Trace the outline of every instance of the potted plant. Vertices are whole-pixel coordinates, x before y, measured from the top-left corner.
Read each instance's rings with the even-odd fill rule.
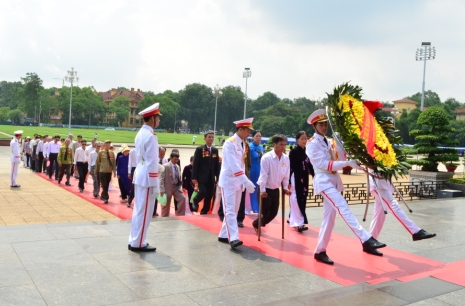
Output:
[[[409,159],[408,162],[413,165],[417,165],[421,166],[421,171],[410,171],[410,175],[411,179],[416,176],[421,179],[434,180],[448,180],[452,175],[445,172],[439,172],[438,167],[439,163],[452,163],[459,160],[458,150],[449,147],[459,144],[456,140],[451,140],[446,134],[456,131],[449,126],[449,120],[445,111],[439,107],[430,107],[422,112],[418,119],[417,124],[421,127],[409,133],[415,137],[416,144],[414,146],[414,150],[408,153],[419,154],[425,156],[419,159]],[[425,174],[429,172],[433,174]]]
[[[449,163],[445,163],[445,166],[448,172],[455,172],[455,171],[459,165],[458,163],[455,163],[451,161],[447,162]]]

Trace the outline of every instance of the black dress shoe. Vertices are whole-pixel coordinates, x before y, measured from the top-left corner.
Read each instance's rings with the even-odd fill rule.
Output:
[[[412,236],[413,241],[418,241],[420,240],[432,238],[436,236],[436,235],[434,232],[433,234],[429,233],[422,229],[421,230],[414,234]]]
[[[68,186],[73,186],[68,182],[66,182],[65,185]]]
[[[13,188],[17,188],[22,187],[20,185],[17,184],[9,187]]]
[[[369,238],[369,239],[362,244],[363,248],[364,251],[369,250],[371,250],[386,247],[386,244],[382,243],[381,243],[374,238],[372,237]]]
[[[128,250],[131,250],[132,246],[131,248],[130,244],[128,244]],[[149,246],[149,243],[147,243],[146,246]]]
[[[364,249],[363,251],[369,254],[377,256],[383,256],[383,253],[382,253],[375,249]]]
[[[318,261],[329,265],[333,265],[335,263],[327,256],[326,252],[322,252],[318,253],[315,253],[314,255],[314,259]]]
[[[298,227],[297,226],[297,231],[300,233],[304,231],[308,230],[308,227],[307,227],[303,225]]]
[[[229,243],[231,247],[231,249],[233,249],[244,244],[243,243],[241,240],[234,240],[230,242]]]
[[[228,238],[226,238],[218,237],[218,241],[224,243],[229,243],[229,242]]]
[[[104,200],[104,203],[107,204],[108,204],[108,200]]]
[[[243,222],[239,221],[237,223],[238,227],[243,228],[244,226]]]
[[[152,252],[156,251],[156,248],[154,247],[152,247],[147,244],[146,246],[140,248],[130,247],[130,250],[134,252]]]

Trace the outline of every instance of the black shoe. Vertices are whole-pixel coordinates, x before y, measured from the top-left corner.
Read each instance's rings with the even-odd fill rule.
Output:
[[[128,250],[131,250],[132,246],[131,248],[130,244],[128,244]],[[149,246],[149,243],[147,243],[146,246]]]
[[[429,233],[422,229],[421,230],[414,234],[412,236],[413,241],[418,241],[420,240],[432,238],[436,236],[436,235],[434,232],[433,234]]]
[[[369,254],[377,256],[383,256],[383,253],[382,253],[375,249],[364,249],[363,251]]]
[[[104,200],[104,203],[107,204],[108,204],[108,200]]]
[[[17,188],[21,187],[21,186],[17,184],[15,185],[9,186],[12,188]]]
[[[297,231],[300,233],[302,233],[304,231],[309,230],[307,229],[309,228],[304,225],[297,227]]]
[[[131,207],[131,203],[127,202],[126,205],[129,209]]]
[[[229,243],[231,247],[231,249],[237,248],[239,246],[243,245],[243,242],[240,240],[234,240],[230,242]]]
[[[315,253],[314,255],[314,259],[318,261],[329,265],[333,265],[335,263],[327,256],[326,252],[322,252],[318,253]]]
[[[369,250],[371,250],[386,247],[386,244],[382,243],[381,243],[374,238],[372,237],[369,238],[369,239],[362,244],[363,248],[364,251]]]
[[[50,175],[49,177],[50,181],[52,178]]]
[[[79,190],[82,194],[83,190],[82,187],[81,189],[80,187]]]
[[[156,248],[154,247],[152,247],[147,244],[146,246],[139,248],[132,247],[129,245],[128,244],[128,249],[134,252],[155,252],[156,250]]]
[[[61,183],[61,181],[59,179],[58,182],[59,186]]]
[[[65,185],[68,186],[73,186],[68,182],[66,182]]]
[[[93,194],[94,198],[98,198],[98,194],[94,194],[94,196]]]
[[[218,237],[218,241],[224,243],[229,243],[229,242],[228,238],[226,238]]]
[[[224,218],[224,216],[219,216],[220,221],[223,222]]]
[[[243,222],[239,221],[237,223],[238,227],[243,228],[244,226]]]

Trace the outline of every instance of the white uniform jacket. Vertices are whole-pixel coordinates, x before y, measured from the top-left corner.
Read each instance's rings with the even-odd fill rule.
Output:
[[[315,176],[313,180],[313,184],[314,190],[317,195],[329,188],[333,187],[337,189],[337,191],[343,191],[344,189],[342,181],[337,171],[348,165],[348,161],[337,161],[337,157],[338,155],[340,160],[345,158],[343,152],[338,152],[332,142],[332,140],[327,138],[327,145],[324,140],[325,137],[315,133],[311,140],[310,139],[306,146],[306,154],[310,159],[315,171]]]
[[[238,191],[243,189],[243,184],[248,181],[248,179],[245,174],[245,165],[244,161],[245,147],[245,143],[242,147],[242,139],[236,134],[224,142],[223,149],[223,156],[219,180],[218,184],[220,187],[232,190],[236,190]]]
[[[12,155],[11,154],[10,161],[13,163],[20,163],[21,161],[20,150],[20,146],[17,138],[13,138],[10,143],[10,147]]]
[[[150,126],[144,124],[140,129],[135,138],[135,149],[137,165],[134,174],[133,183],[142,187],[159,187],[158,170],[158,153],[159,149],[157,137]]]
[[[384,179],[376,179],[376,181],[377,185],[381,192],[381,190],[383,190],[387,191],[392,194],[395,190],[393,186],[388,180]],[[370,187],[370,192],[375,191],[376,189],[375,185],[373,180],[375,180],[370,176],[369,175]]]

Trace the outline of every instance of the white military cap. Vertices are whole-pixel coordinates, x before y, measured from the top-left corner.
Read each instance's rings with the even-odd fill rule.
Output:
[[[17,136],[18,135],[22,135],[23,133],[23,131],[21,130],[16,130],[18,131],[14,131],[14,135]]]
[[[319,109],[315,111],[308,117],[307,122],[308,123],[312,125],[318,122],[324,122],[328,121],[328,117],[325,110],[323,109]]]
[[[156,103],[148,107],[140,112],[138,114],[145,118],[146,117],[148,117],[156,115],[162,115],[159,111],[159,103]]]
[[[232,122],[236,125],[236,128],[245,127],[251,129],[253,129],[252,124],[254,118],[249,118],[241,120]]]

